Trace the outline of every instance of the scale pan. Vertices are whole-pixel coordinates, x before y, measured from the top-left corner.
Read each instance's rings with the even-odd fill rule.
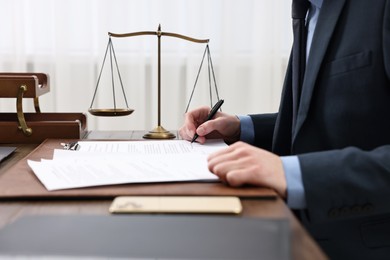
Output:
[[[129,115],[133,113],[134,109],[125,108],[123,109],[113,109],[115,108],[107,109],[93,109],[91,108],[88,110],[90,114],[97,116],[115,117],[116,116],[124,116]]]

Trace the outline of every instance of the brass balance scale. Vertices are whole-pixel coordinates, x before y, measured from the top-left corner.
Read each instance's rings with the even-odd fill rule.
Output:
[[[95,116],[115,117],[122,116],[126,116],[132,114],[135,110],[129,108],[122,81],[111,37],[120,38],[147,35],[153,35],[157,36],[158,42],[158,78],[157,82],[158,100],[158,123],[156,127],[143,136],[143,138],[150,139],[172,139],[176,137],[174,134],[166,130],[161,124],[161,37],[166,36],[178,38],[197,43],[206,43],[206,46],[191,95],[185,111],[187,112],[193,96],[199,77],[202,67],[204,59],[207,54],[210,95],[210,102],[212,105],[212,94],[211,77],[213,80],[217,99],[219,100],[219,96],[215,78],[215,76],[208,44],[210,39],[197,39],[179,34],[161,31],[161,25],[159,25],[157,31],[144,31],[121,34],[108,32],[109,39],[102,65],[97,82],[92,101],[89,109],[89,113]],[[113,93],[115,93],[114,79],[113,62],[114,61],[122,91],[123,96],[126,104],[126,108],[117,108],[116,105],[115,94],[113,96],[114,108],[93,108],[94,101],[96,97],[99,84],[108,52],[109,52],[110,56],[112,85]]]

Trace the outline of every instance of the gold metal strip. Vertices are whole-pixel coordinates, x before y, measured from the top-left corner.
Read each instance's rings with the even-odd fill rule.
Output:
[[[34,100],[34,106],[35,110],[37,113],[41,113],[39,101],[39,97],[35,97]]]
[[[17,115],[19,124],[18,128],[23,131],[24,135],[29,136],[32,134],[32,129],[27,127],[23,111],[22,100],[23,102],[23,93],[27,91],[27,87],[25,85],[21,85],[18,92],[17,101]]]

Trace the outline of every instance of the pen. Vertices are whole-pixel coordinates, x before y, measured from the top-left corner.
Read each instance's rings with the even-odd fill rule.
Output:
[[[220,108],[224,102],[224,100],[222,99],[220,100],[214,105],[204,122],[211,120],[215,115]],[[197,133],[195,133],[193,139],[192,137],[191,143],[192,143],[199,137]]]
[[[64,150],[73,150],[75,151],[80,149],[80,144],[79,146],[78,142],[71,142],[69,143],[61,143],[61,146],[62,144]]]

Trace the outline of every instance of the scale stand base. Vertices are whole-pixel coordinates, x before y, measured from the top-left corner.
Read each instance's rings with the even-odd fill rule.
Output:
[[[170,132],[166,130],[161,126],[158,126],[152,130],[148,133],[143,136],[143,138],[148,139],[172,139],[176,137],[175,135]]]

